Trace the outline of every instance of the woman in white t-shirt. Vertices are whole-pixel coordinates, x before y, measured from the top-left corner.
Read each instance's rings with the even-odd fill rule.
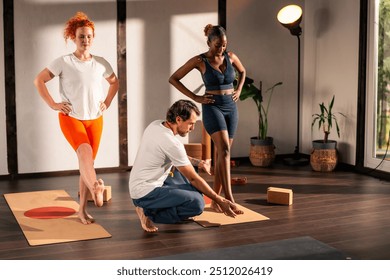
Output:
[[[67,21],[64,32],[65,41],[69,39],[75,43],[76,49],[73,53],[62,56],[56,59],[46,68],[41,71],[33,81],[39,93],[46,103],[54,110],[59,111],[59,120],[61,129],[65,137],[76,152],[79,160],[80,179],[79,183],[80,191],[80,205],[78,216],[83,224],[90,224],[93,220],[92,216],[87,213],[86,208],[88,191],[90,191],[96,206],[101,207],[103,203],[104,181],[97,178],[94,166],[94,162],[98,149],[102,132],[103,120],[103,113],[110,105],[119,87],[118,79],[109,63],[103,58],[91,54],[90,49],[93,43],[95,26],[84,13],[79,12]],[[54,101],[45,84],[56,76],[59,76],[61,102]],[[109,84],[108,94],[104,94],[102,83],[103,77]]]

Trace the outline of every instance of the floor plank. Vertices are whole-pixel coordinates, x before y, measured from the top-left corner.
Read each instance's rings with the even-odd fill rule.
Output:
[[[99,209],[89,204],[90,211],[99,223],[112,234],[113,238],[30,247],[2,195],[0,198],[0,259],[123,259],[142,259],[182,253],[249,244],[307,236],[314,238],[339,250],[354,259],[390,259],[390,183],[364,175],[336,170],[330,173],[313,172],[309,166],[301,167],[290,167],[276,163],[272,168],[259,168],[244,163],[232,169],[232,176],[246,176],[249,184],[233,186],[236,201],[243,206],[267,216],[271,220],[204,229],[195,223],[187,223],[172,225],[158,225],[160,229],[158,233],[148,234],[142,231],[128,192],[128,181],[129,173],[101,174],[107,185],[112,185],[112,200]],[[52,178],[26,179],[10,181],[4,180],[0,181],[0,194],[55,189],[64,189],[77,201],[78,176],[67,176]],[[269,186],[288,188],[293,190],[293,205],[287,206],[268,204],[266,198],[266,191]],[[202,173],[207,182],[212,183],[212,177]]]

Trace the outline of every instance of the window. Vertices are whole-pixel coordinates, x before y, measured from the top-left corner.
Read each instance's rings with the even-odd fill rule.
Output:
[[[365,166],[371,168],[377,168],[384,171],[390,172],[390,151],[388,150],[390,129],[390,0],[369,0],[369,24],[368,47],[367,88],[366,92],[367,103],[366,112],[367,118],[366,129],[367,127],[365,154]]]

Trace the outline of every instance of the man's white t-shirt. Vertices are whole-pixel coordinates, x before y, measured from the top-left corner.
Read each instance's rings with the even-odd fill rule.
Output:
[[[71,103],[72,110],[69,115],[77,119],[84,120],[91,120],[100,117],[102,113],[99,108],[100,102],[104,102],[106,95],[103,90],[103,78],[107,78],[112,75],[113,71],[112,67],[104,58],[97,56],[92,56],[91,60],[85,61],[80,60],[73,54],[67,54],[56,59],[47,67],[50,72],[56,76],[59,76],[59,90],[62,101]]]
[[[185,150],[184,146],[173,133],[172,130],[163,125],[164,120],[158,120],[153,122],[145,129],[136,158],[130,173],[129,186],[130,195],[132,199],[138,199],[143,197],[149,193],[157,187],[161,187],[169,174],[169,173],[173,165],[177,167],[191,165]]]

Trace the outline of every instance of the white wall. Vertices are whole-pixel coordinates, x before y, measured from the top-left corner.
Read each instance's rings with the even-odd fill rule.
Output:
[[[168,83],[168,79],[173,72],[190,58],[207,50],[206,38],[202,32],[207,23],[218,24],[218,13],[217,0],[184,1],[180,0],[156,0],[154,1],[127,1],[127,28],[126,32],[127,46],[128,130],[129,165],[133,164],[142,134],[146,126],[155,119],[165,119],[166,111],[173,102],[186,97]],[[199,72],[195,70],[182,80],[188,88],[194,90],[203,83]],[[188,139],[180,139],[185,143]],[[203,94],[204,88],[198,93]]]
[[[343,112],[348,118],[338,117],[341,137],[338,138],[335,128],[330,135],[330,138],[338,141],[340,161],[349,164],[355,164],[356,136],[356,121],[358,85],[358,62],[359,40],[359,0],[312,0],[305,2],[304,12],[305,42],[304,47],[303,92],[303,117],[302,128],[303,132],[302,139],[303,152],[310,153],[311,149],[311,140],[320,139],[324,136],[316,127],[311,134],[311,115],[319,112],[319,103],[324,102],[328,104],[335,94],[334,112]]]
[[[1,105],[0,108],[0,175],[8,174],[7,163],[7,150],[6,133],[5,106]],[[5,90],[4,67],[4,55],[0,55],[0,96],[1,104],[5,104]],[[2,19],[0,22],[0,38],[3,38],[4,38],[3,21]],[[0,54],[4,54],[4,40],[2,39],[0,45]],[[3,1],[1,1],[0,14],[3,14]]]
[[[18,137],[18,160],[20,173],[27,173],[79,169],[76,154],[64,138],[58,124],[58,113],[50,109],[37,92],[33,85],[33,80],[38,73],[57,57],[74,51],[75,47],[72,41],[66,44],[62,36],[65,22],[78,11],[84,11],[95,23],[95,39],[91,53],[105,57],[111,64],[115,72],[117,68],[116,43],[116,1],[69,1],[47,0],[22,0],[14,1],[15,13],[15,38],[17,125]],[[113,167],[119,165],[118,131],[117,99],[115,99],[104,116],[104,130],[99,151],[94,167]],[[58,86],[58,77],[47,84],[54,99],[59,101]]]

